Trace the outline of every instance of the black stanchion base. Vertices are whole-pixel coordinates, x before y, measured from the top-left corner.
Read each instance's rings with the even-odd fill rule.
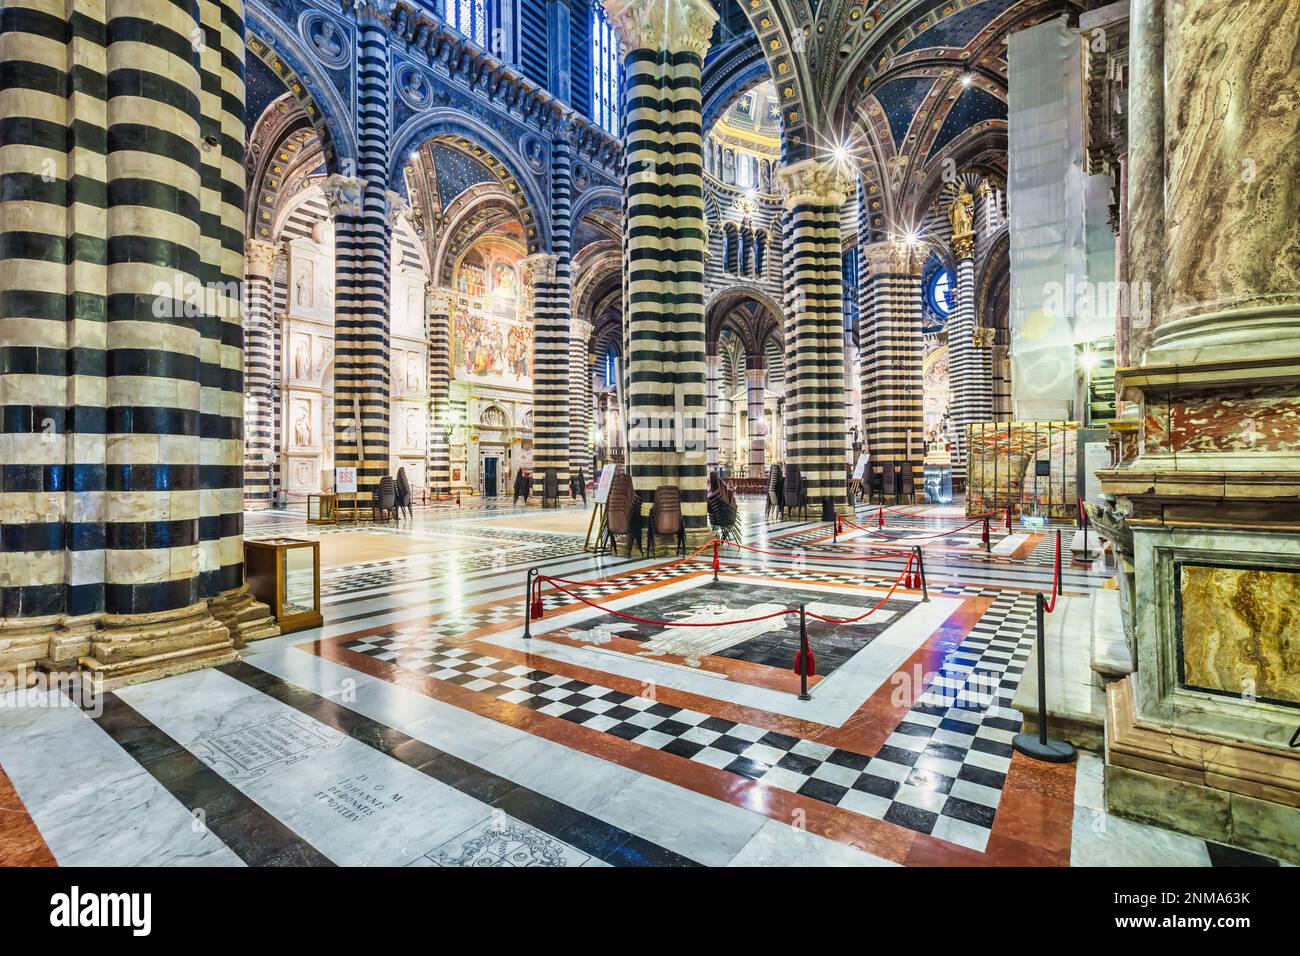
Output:
[[[1012,743],[1014,749],[1032,758],[1052,763],[1066,763],[1074,761],[1077,755],[1076,750],[1071,744],[1049,737],[1044,744],[1037,733],[1021,733],[1014,737]]]
[[[806,693],[801,693],[797,695],[798,699],[802,701],[811,701],[811,695]]]

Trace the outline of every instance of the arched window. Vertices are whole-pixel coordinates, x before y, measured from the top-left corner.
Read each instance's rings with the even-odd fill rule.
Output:
[[[593,3],[591,13],[592,59],[592,116],[598,124],[612,135],[619,135],[619,118],[618,113],[621,91],[618,47],[614,33],[601,3]]]
[[[765,277],[766,267],[767,237],[763,230],[759,230],[755,233],[754,240],[754,272],[757,278]]]
[[[487,17],[484,0],[446,0],[446,18],[447,24],[481,47],[487,50]]]
[[[753,157],[740,152],[737,156],[736,167],[736,185],[741,188],[751,188],[756,186],[756,161]]]
[[[724,227],[723,240],[723,270],[734,275],[737,271],[738,243],[738,237],[736,227],[729,223]]]

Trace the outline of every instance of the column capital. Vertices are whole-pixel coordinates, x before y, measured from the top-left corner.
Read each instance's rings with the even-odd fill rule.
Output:
[[[358,177],[349,177],[338,174],[331,174],[321,184],[331,215],[336,219],[341,216],[358,218],[362,215],[365,184],[364,180]]]
[[[676,52],[694,52],[703,59],[708,49],[714,25],[720,16],[707,0],[603,0],[603,4],[624,56],[636,49]]]
[[[849,178],[839,162],[808,159],[795,164],[783,167],[778,173],[778,180],[786,209],[790,209],[799,204],[806,204],[839,208],[845,202],[850,188]]]
[[[522,268],[525,283],[530,286],[534,286],[540,282],[554,282],[556,278],[556,271],[559,257],[550,253],[538,253],[524,258],[520,264]]]
[[[250,239],[245,242],[245,274],[266,277],[271,275],[274,260],[279,251],[278,247],[274,243],[261,240]]]
[[[426,297],[426,309],[430,314],[449,315],[455,300],[455,292],[451,289],[438,286],[432,283],[426,283],[425,293]]]
[[[926,257],[926,248],[923,244],[897,240],[888,240],[864,246],[863,250],[872,274],[899,274],[919,276]]]
[[[386,190],[386,199],[391,225],[396,228],[399,219],[405,216],[409,217],[412,210],[400,193],[393,190]]]
[[[952,245],[955,257],[958,261],[973,260],[974,256],[974,252],[975,234],[973,232],[962,235],[954,235],[952,241]]]

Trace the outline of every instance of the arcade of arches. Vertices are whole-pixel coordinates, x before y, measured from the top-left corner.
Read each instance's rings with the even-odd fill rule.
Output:
[[[0,694],[48,700],[66,679],[102,706],[35,714],[0,706],[1,863],[485,863],[484,832],[508,832],[516,862],[644,864],[1175,864],[1300,861],[1300,517],[1298,7],[1292,0],[900,0],[305,0],[8,1],[0,20]],[[45,762],[59,747],[141,799],[105,808],[96,826],[151,839],[91,841],[75,808],[42,785]],[[420,805],[341,819],[355,762]],[[189,772],[245,808],[192,831]],[[437,776],[425,751],[455,755],[494,786]],[[148,733],[176,744],[165,773],[133,742]],[[550,802],[486,802],[514,787]],[[312,799],[321,772],[349,780]],[[1040,598],[1051,608],[1041,643],[1033,614]],[[411,748],[374,745],[374,724]]]

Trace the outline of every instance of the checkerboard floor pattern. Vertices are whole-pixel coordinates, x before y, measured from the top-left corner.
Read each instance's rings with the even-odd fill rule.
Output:
[[[673,706],[511,662],[438,640],[445,632],[442,625],[413,625],[344,644],[345,648],[442,681],[817,800],[982,851],[987,843],[1011,759],[1011,739],[1021,726],[1020,715],[1010,707],[1031,646],[1032,595],[1000,594],[929,685],[876,755],[858,753]]]

